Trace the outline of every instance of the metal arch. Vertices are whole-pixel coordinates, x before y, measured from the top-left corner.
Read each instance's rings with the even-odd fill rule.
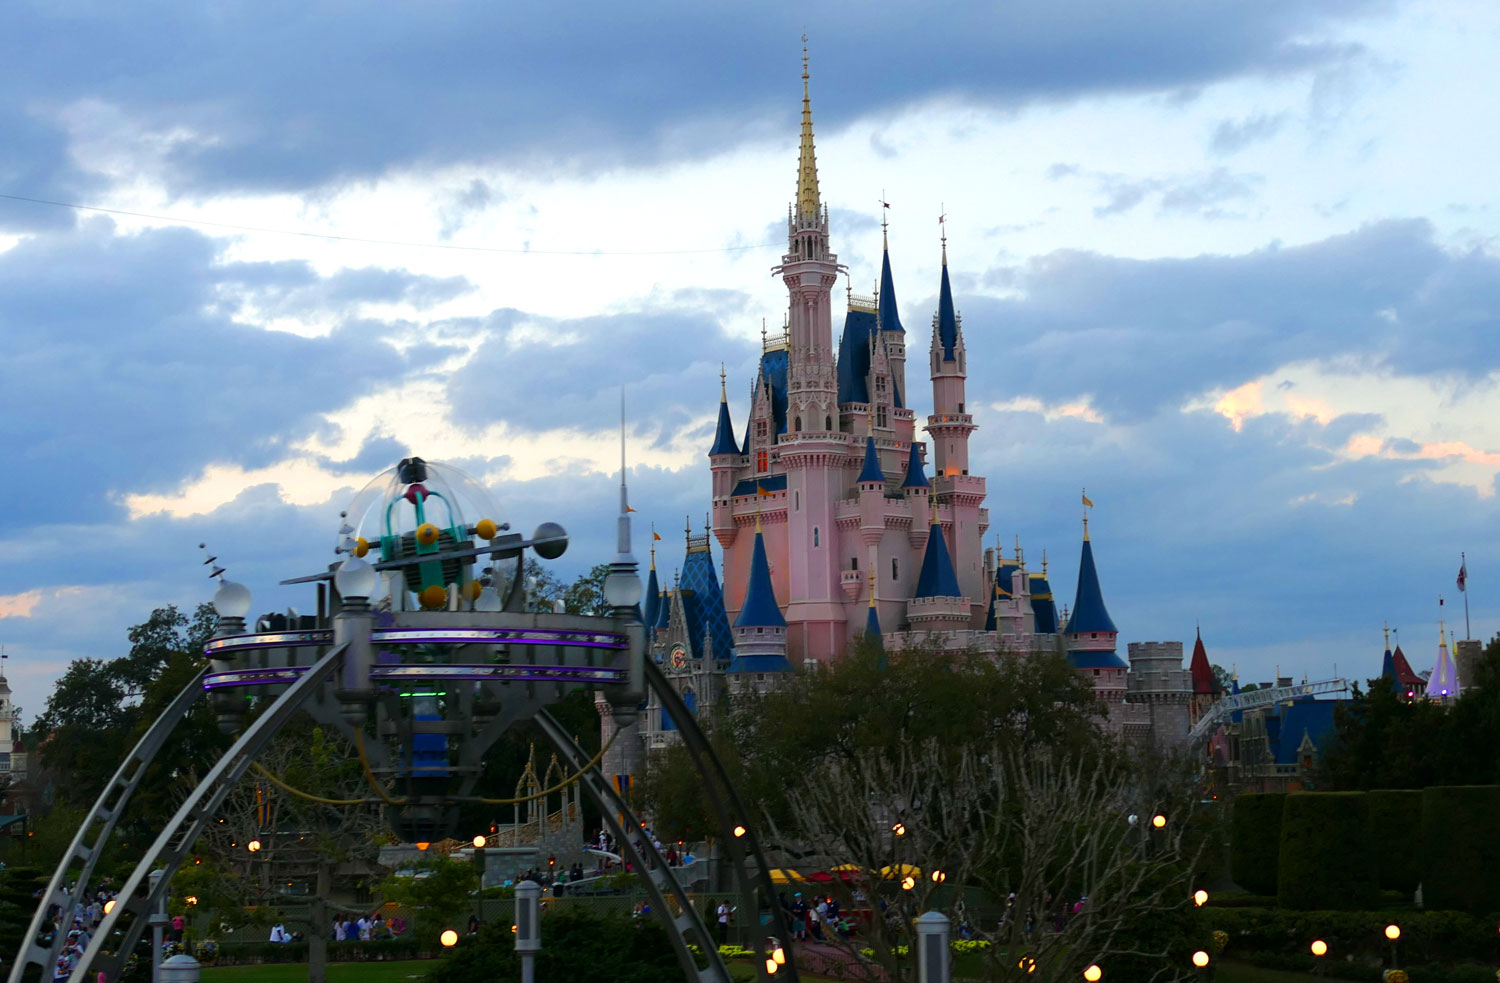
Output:
[[[171,878],[229,792],[264,747],[337,666],[349,645],[345,642],[330,649],[246,728],[238,739],[191,792],[144,855],[118,893],[116,906],[103,919],[68,979],[68,983],[86,983],[94,972],[104,971],[106,980],[117,980],[124,962],[133,949],[147,923],[147,916],[169,889]],[[107,955],[103,950],[127,912],[133,916],[123,928],[115,950]],[[153,888],[137,896],[158,860],[164,872]]]
[[[792,947],[789,923],[773,889],[770,873],[749,815],[728,777],[718,756],[697,723],[696,718],[653,660],[644,659],[645,682],[657,695],[665,711],[670,713],[701,777],[720,825],[721,842],[728,850],[739,886],[743,908],[758,920],[752,937],[757,975],[762,981],[770,981],[766,968],[765,932],[759,931],[759,907],[756,902],[757,888],[770,912],[776,937],[781,941],[786,961],[776,975],[782,979],[794,983],[799,979]],[[755,866],[753,886],[745,861],[751,860]],[[735,826],[743,827],[744,835],[734,836]]]
[[[150,765],[172,731],[188,712],[206,694],[201,683],[209,668],[206,664],[153,723],[118,767],[76,832],[69,847],[60,860],[34,912],[21,949],[8,976],[8,983],[20,983],[28,965],[41,966],[44,976],[52,971],[56,948],[66,926],[66,920],[45,947],[37,942],[49,911],[55,905],[70,915],[72,906],[78,901],[65,888],[73,862],[81,862],[81,867],[71,875],[77,890],[83,890],[88,883],[96,863],[120,816]],[[84,843],[95,823],[102,824],[91,845]]]
[[[626,801],[617,792],[596,766],[585,769],[590,757],[548,710],[542,709],[533,717],[554,746],[580,774],[579,784],[595,799],[622,852],[640,874],[646,886],[653,908],[667,929],[686,978],[704,983],[731,983],[732,977],[718,952],[717,943],[663,857],[648,838],[640,835],[640,824]],[[694,938],[699,949],[708,961],[708,966],[700,970],[688,945],[688,936]],[[667,894],[677,903],[680,913],[674,917],[667,905]]]

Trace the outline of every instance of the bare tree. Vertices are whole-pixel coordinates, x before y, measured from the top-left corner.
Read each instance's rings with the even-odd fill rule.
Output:
[[[927,910],[942,909],[951,917],[955,936],[985,942],[984,977],[991,980],[1068,979],[1095,963],[1116,979],[1128,963],[1131,979],[1167,981],[1192,975],[1181,937],[1162,927],[1190,917],[1194,838],[1187,834],[1192,785],[1175,782],[1180,792],[1153,796],[1144,790],[1137,771],[1122,756],[1056,756],[1046,753],[944,748],[932,741],[917,745],[899,741],[892,748],[830,760],[797,780],[789,795],[796,840],[815,851],[841,875],[820,889],[853,913],[853,933],[825,932],[844,958],[822,969],[853,979],[901,981],[916,975],[909,953],[915,916]]]
[[[279,734],[256,760],[260,768],[251,771],[231,790],[219,814],[196,844],[213,876],[212,893],[234,905],[275,905],[294,900],[310,903],[309,950],[309,983],[323,983],[331,925],[328,902],[335,880],[351,883],[378,877],[377,857],[389,827],[350,745],[316,727],[296,727]],[[192,884],[193,867],[178,876]],[[198,779],[188,776],[188,787]]]

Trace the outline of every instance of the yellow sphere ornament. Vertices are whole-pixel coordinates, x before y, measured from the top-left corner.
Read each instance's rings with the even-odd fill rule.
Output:
[[[491,540],[495,538],[498,533],[498,525],[491,519],[486,518],[479,520],[475,527],[475,534],[481,538],[487,540]]]
[[[416,529],[415,534],[416,541],[423,545],[431,545],[437,542],[440,534],[438,528],[434,525],[430,523],[423,523]]]
[[[424,609],[433,610],[440,609],[446,605],[447,599],[447,592],[445,588],[439,585],[430,585],[422,590],[418,596],[421,605]]]
[[[483,590],[482,584],[477,581],[471,581],[465,583],[462,588],[462,594],[466,600],[473,601],[479,597]]]
[[[353,549],[353,554],[357,557],[363,558],[368,554],[370,547],[369,541],[362,537],[357,537]]]

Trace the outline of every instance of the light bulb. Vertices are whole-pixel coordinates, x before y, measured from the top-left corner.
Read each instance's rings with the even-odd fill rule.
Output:
[[[252,595],[248,588],[241,584],[222,578],[213,598],[213,605],[217,613],[223,618],[245,618],[252,607]]]
[[[456,945],[458,938],[458,934],[453,929],[445,929],[440,936],[440,942],[443,947],[450,947]]]
[[[356,556],[349,556],[339,567],[334,576],[335,587],[343,598],[368,598],[374,594],[378,584],[378,575],[373,566]]]
[[[1210,957],[1206,951],[1200,950],[1192,954],[1192,961],[1195,966],[1199,968],[1206,967],[1210,961]]]
[[[485,836],[481,834],[482,835],[476,835],[473,839],[472,844],[474,848],[479,849],[485,847],[487,840]]]
[[[612,608],[630,608],[640,601],[644,589],[640,578],[632,571],[611,571],[604,579],[603,588],[606,601]]]
[[[1083,971],[1084,980],[1094,983],[1102,979],[1102,969],[1096,964],[1092,964]]]
[[[1327,943],[1320,939],[1312,942],[1310,948],[1314,956],[1320,957],[1326,955],[1328,948]]]
[[[479,612],[497,612],[502,610],[502,603],[496,588],[494,584],[484,587],[479,596],[475,599],[473,609]]]

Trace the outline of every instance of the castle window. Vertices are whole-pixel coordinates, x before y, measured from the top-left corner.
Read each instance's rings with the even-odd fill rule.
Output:
[[[818,527],[814,527],[813,532],[813,547],[818,548],[820,544],[820,536]]]
[[[877,409],[877,426],[882,428],[888,426],[887,407],[881,404]]]
[[[898,559],[893,558],[891,562],[891,575],[893,581],[899,579]]]
[[[851,558],[851,570],[856,571],[859,569],[857,556]]]
[[[825,430],[830,432],[833,430],[831,422],[831,416],[825,416]]]
[[[1100,675],[1100,670],[1098,669],[1094,669],[1093,672],[1094,677],[1099,677]]]
[[[794,511],[800,511],[800,491],[794,491]]]
[[[757,472],[762,473],[768,470],[768,455],[766,451],[762,450],[757,453]]]
[[[886,377],[882,375],[876,377],[876,391],[883,394],[886,390]]]
[[[799,432],[802,430],[802,422],[800,416],[796,416],[794,419],[794,431]]]
[[[958,412],[961,413],[965,412],[965,403],[961,401],[958,405]]]

